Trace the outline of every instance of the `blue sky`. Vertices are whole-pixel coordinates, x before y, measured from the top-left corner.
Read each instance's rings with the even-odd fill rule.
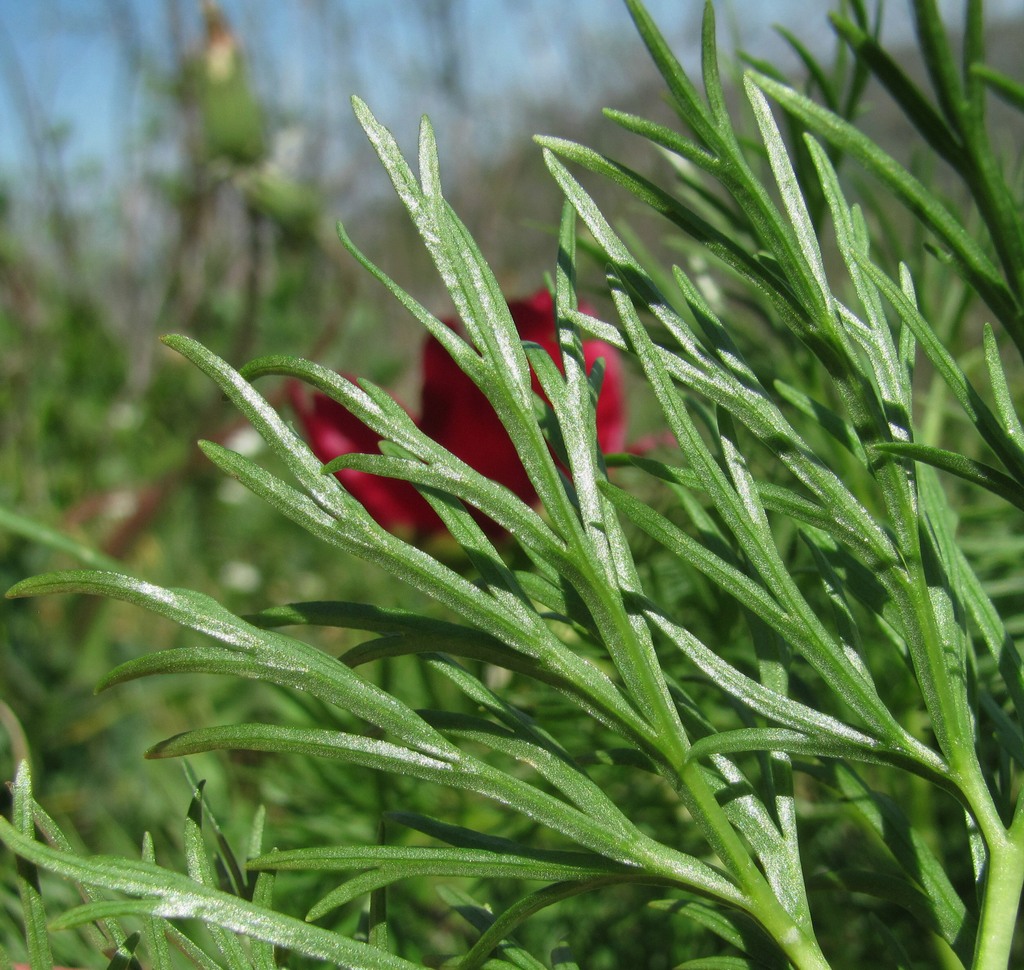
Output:
[[[347,95],[358,92],[408,145],[420,113],[430,113],[439,128],[460,125],[460,112],[473,113],[470,135],[479,150],[501,139],[505,130],[527,120],[531,108],[555,97],[571,96],[587,111],[632,68],[638,44],[622,0],[458,0],[456,75],[473,96],[467,104],[453,107],[439,79],[445,46],[422,15],[436,0],[222,0],[222,6],[254,63],[254,74],[270,100],[294,116],[317,117],[332,135],[331,151],[341,160],[354,129]],[[200,29],[199,0],[0,0],[0,170],[11,176],[32,159],[26,118],[64,126],[67,133],[67,156],[73,165],[88,161],[116,171],[122,151],[145,136],[149,100],[140,86],[141,69],[128,56],[134,42],[158,70],[171,64],[169,12],[176,9],[187,44],[196,44]],[[718,4],[720,32],[726,42],[737,31],[744,46],[760,54],[780,54],[769,25],[782,22],[814,47],[826,39],[825,12],[833,5],[815,0],[740,0]],[[701,5],[697,0],[649,0],[648,6],[684,59],[695,57],[695,31]],[[907,34],[906,2],[889,0],[885,35],[894,39]],[[1024,15],[1024,0],[988,0],[989,17]],[[952,16],[963,4],[950,0],[941,4]]]

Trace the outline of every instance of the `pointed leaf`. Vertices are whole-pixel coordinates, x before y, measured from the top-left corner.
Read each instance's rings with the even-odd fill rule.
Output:
[[[425,753],[445,757],[453,753],[452,746],[426,725],[407,705],[362,679],[348,668],[310,645],[275,632],[257,628],[231,613],[208,596],[189,590],[163,588],[119,574],[87,571],[69,571],[49,574],[23,581],[9,591],[7,596],[25,596],[46,593],[82,593],[104,595],[138,605],[221,642],[241,655],[282,664],[292,678],[312,677],[322,691],[333,694],[333,702],[406,741]],[[159,666],[171,657],[152,662]],[[196,660],[208,659],[194,654]]]
[[[959,453],[931,446],[905,442],[882,442],[872,445],[872,450],[886,454],[892,454],[904,460],[921,462],[950,473],[964,480],[981,487],[1004,499],[1024,512],[1024,487],[1011,477],[987,464],[970,459]]]
[[[57,851],[20,835],[5,819],[0,818],[0,841],[32,863],[73,881],[142,897],[138,900],[91,904],[69,912],[53,922],[54,930],[99,918],[147,914],[168,919],[196,919],[318,959],[359,970],[411,970],[415,965],[334,933],[197,883],[187,877],[145,862],[99,855],[86,858]]]

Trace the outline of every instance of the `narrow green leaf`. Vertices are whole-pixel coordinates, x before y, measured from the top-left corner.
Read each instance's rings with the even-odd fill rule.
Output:
[[[375,845],[334,847],[273,851],[250,861],[250,867],[259,870],[346,871],[385,868],[400,872],[406,867],[418,873],[472,877],[488,873],[495,878],[517,878],[547,880],[579,878],[597,873],[624,872],[623,868],[598,855],[586,853],[537,849],[507,840],[474,833],[477,843],[487,842],[495,845],[495,849],[445,848],[414,846]]]
[[[423,655],[424,662],[433,670],[440,673],[456,685],[467,698],[480,708],[489,712],[501,723],[519,737],[542,748],[566,762],[570,762],[571,758],[560,743],[539,727],[533,719],[510,704],[451,658],[439,653]]]
[[[833,27],[855,53],[859,62],[865,64],[902,109],[904,114],[937,154],[955,168],[962,168],[964,151],[961,141],[920,89],[886,50],[866,31],[849,20],[837,14],[831,14],[830,19]]]
[[[184,933],[168,921],[160,917],[156,917],[151,914],[152,918],[162,925],[167,939],[173,943],[175,949],[184,955],[189,962],[198,970],[222,970],[222,967],[200,948]],[[125,901],[124,906],[132,905],[132,903]]]
[[[859,868],[850,868],[829,871],[812,875],[808,881],[810,890],[817,893],[830,889],[850,893],[859,893],[895,904],[910,913],[918,923],[939,934],[942,930],[935,916],[934,903],[917,884],[908,879],[901,878],[892,872],[882,872]]]
[[[854,257],[909,329],[984,440],[1000,459],[1016,481],[1024,482],[1024,456],[966,376],[956,361],[921,314],[914,300],[879,268],[860,254],[854,252]],[[909,271],[904,267],[901,274],[909,280]]]
[[[453,755],[453,747],[426,725],[407,705],[362,679],[348,668],[310,645],[275,632],[260,629],[244,621],[204,594],[182,589],[166,589],[119,574],[83,571],[51,573],[23,581],[9,591],[7,596],[25,596],[46,593],[83,593],[106,596],[142,606],[187,628],[203,633],[242,655],[281,664],[296,681],[306,676],[315,679],[319,689],[333,693],[335,703],[404,740],[425,753],[445,757]],[[192,658],[206,660],[202,655],[193,654]],[[151,662],[158,665],[172,658]]]
[[[622,874],[597,876],[580,882],[557,883],[535,892],[521,899],[501,913],[485,931],[462,959],[460,963],[461,970],[476,970],[484,965],[487,956],[523,922],[536,913],[567,898],[615,885],[633,883],[660,885],[662,880],[641,875]]]
[[[534,139],[544,148],[546,164],[593,232],[590,215],[577,205],[574,196],[567,188],[574,181],[555,159],[556,154],[614,181],[690,235],[709,251],[766,292],[774,292],[780,301],[789,301],[788,313],[798,316],[799,310],[791,294],[780,288],[781,280],[769,271],[746,249],[736,244],[728,234],[720,230],[676,199],[630,169],[585,147],[563,139],[539,136]],[[658,132],[640,119],[632,120],[630,116],[613,113],[610,117],[628,129],[652,138]],[[604,240],[595,232],[599,242],[614,261],[619,262],[616,252],[608,250]]]
[[[795,834],[795,819],[791,817],[793,808],[788,785],[784,794],[775,787],[775,776],[782,774],[780,762],[788,765],[789,758],[777,750],[768,758],[761,758],[760,777],[753,784],[732,760],[721,754],[710,755],[711,767],[702,769],[702,773],[730,821],[746,839],[755,853],[773,894],[796,925],[809,936],[814,932],[804,886],[804,875]]]
[[[976,761],[976,701],[965,685],[973,651],[967,629],[967,618],[963,608],[964,596],[957,536],[957,518],[935,473],[929,467],[921,467],[918,474],[918,499],[923,525],[921,538],[922,562],[927,585],[938,655],[931,663],[941,672],[937,685],[946,695],[938,712],[933,714],[933,729],[952,763],[972,764],[978,775],[974,785],[982,784],[980,766]],[[986,790],[984,810],[996,812]],[[976,802],[971,809],[977,813],[983,808]],[[962,791],[967,794],[968,784],[962,783]]]
[[[549,619],[575,626],[584,638],[595,643],[599,636],[594,629],[594,621],[583,601],[572,587],[563,577],[542,575],[540,570],[535,571],[517,570],[516,575],[520,585],[532,600],[551,611],[545,615]]]
[[[910,211],[931,228],[951,251],[965,275],[1003,322],[1016,331],[1022,330],[1014,325],[1018,315],[1016,302],[999,273],[976,241],[935,195],[853,125],[795,91],[766,76],[754,73],[751,77],[758,87],[829,143],[853,157],[891,189]],[[1014,336],[1024,339],[1024,331]]]
[[[577,562],[585,565],[578,583],[572,571],[560,570],[585,602],[614,663],[637,706],[648,713],[659,739],[660,748],[669,761],[678,761],[685,749],[685,731],[679,722],[649,630],[640,618],[628,616],[622,593],[640,590],[640,581],[625,534],[609,503],[600,493],[600,483],[608,478],[598,450],[596,408],[598,390],[587,376],[582,339],[571,315],[577,308],[574,288],[575,268],[575,211],[567,201],[563,206],[556,284],[556,322],[565,375],[557,394],[549,393],[566,446],[573,487],[583,528],[569,538]]]
[[[170,919],[195,919],[321,960],[357,970],[412,970],[415,965],[334,933],[197,883],[187,877],[146,862],[100,855],[84,857],[57,851],[21,835],[4,819],[0,818],[0,840],[19,855],[32,863],[73,881],[142,897],[138,900],[93,904],[70,911],[54,921],[53,928],[58,929],[103,917],[150,915]]]
[[[850,597],[854,596],[853,583],[850,583],[849,596],[847,592],[847,582],[836,569],[829,554],[833,550],[824,543],[820,544],[808,530],[802,529],[799,536],[810,550],[815,561],[825,594],[828,599],[834,624],[838,635],[852,661],[856,663],[862,663],[862,640],[859,626],[852,610]],[[876,602],[876,615],[881,615],[884,608],[884,602]]]
[[[262,872],[257,876],[252,899],[254,905],[269,910],[274,910],[273,894],[275,879],[274,874],[267,872]],[[273,946],[263,941],[252,940],[251,947],[253,970],[276,970],[277,966]]]
[[[231,749],[291,753],[334,759],[474,792],[514,807],[520,812],[612,860],[637,866],[637,853],[641,851],[643,838],[634,828],[631,836],[590,816],[512,776],[463,754],[457,762],[441,761],[391,743],[333,731],[289,728],[256,723],[193,730],[158,744],[147,753],[148,757],[174,757],[213,750]],[[677,872],[681,881],[692,880],[709,891],[718,891],[732,897],[733,889],[708,866],[681,854],[671,853],[670,871]]]
[[[597,857],[597,865],[586,867],[552,864],[521,857],[453,849],[447,850],[422,850],[419,857],[398,857],[394,860],[381,859],[378,866],[351,878],[319,900],[307,915],[307,919],[316,920],[332,910],[365,895],[407,879],[425,876],[478,879],[505,879],[549,882],[555,880],[580,881],[617,870]],[[268,864],[274,862],[271,855],[267,860]],[[422,853],[433,853],[432,858]],[[318,870],[327,867],[315,866]]]
[[[352,453],[340,456],[324,466],[324,472],[332,474],[343,469],[350,469],[384,477],[399,479],[447,493],[476,507],[522,543],[559,564],[568,564],[562,552],[562,545],[536,513],[508,488],[477,473],[464,473],[462,469],[446,464],[425,465],[417,461],[383,455]]]
[[[569,534],[579,526],[533,412],[531,377],[522,343],[500,287],[473,238],[446,201],[440,196],[435,176],[429,174],[437,167],[436,150],[428,121],[421,124],[421,166],[424,170],[424,185],[432,187],[429,194],[419,189],[393,138],[359,99],[352,99],[356,114],[419,232],[485,365],[479,375],[470,374],[489,400],[509,434],[532,483],[559,532]]]
[[[574,958],[572,951],[567,942],[561,941],[551,953],[550,957],[552,970],[581,970]]]
[[[699,900],[662,899],[649,903],[651,907],[664,912],[693,920],[743,953],[748,954],[756,961],[754,965],[769,970],[788,970],[789,965],[772,941],[758,924],[744,913],[725,911]]]
[[[43,841],[60,851],[67,852],[75,852],[71,842],[52,817],[33,799],[31,805],[34,827],[41,835]],[[121,945],[127,938],[127,934],[115,921],[99,923],[95,926],[86,927],[86,937],[97,950],[110,948],[112,940],[115,945]],[[89,900],[99,899],[99,895],[92,888],[79,886],[79,891]]]
[[[966,608],[996,663],[1019,720],[1024,710],[1024,665],[1015,641],[1008,632],[1000,615],[962,549],[957,547],[957,566]]]
[[[117,570],[123,568],[123,564],[62,532],[33,518],[23,515],[0,503],[0,528],[72,556],[90,568]]]
[[[864,350],[865,362],[873,377],[875,388],[865,392],[866,408],[874,423],[869,437],[861,430],[862,443],[879,439],[909,440],[911,436],[912,389],[889,326],[877,288],[864,274],[853,254],[860,253],[867,258],[869,245],[867,228],[858,210],[850,210],[834,167],[826,152],[815,139],[806,135],[806,143],[832,217],[838,245],[865,313],[863,323],[841,305],[836,304],[848,333]],[[905,475],[890,475],[887,480],[883,470],[888,505],[898,528],[908,531],[913,525],[902,523],[900,512],[911,504]]]
[[[980,63],[973,63],[970,67],[971,73],[982,80],[996,95],[1019,111],[1024,112],[1024,85],[988,65]]]
[[[619,240],[592,200],[555,159],[548,157],[549,167],[615,266],[621,267],[622,281],[639,304],[648,308],[682,345],[688,358],[654,346],[648,335],[643,338],[651,344],[651,360],[675,381],[711,399],[744,423],[836,516],[847,519],[847,534],[861,536],[856,544],[870,560],[881,566],[900,562],[888,535],[852,495],[837,476],[819,461],[755,382],[747,383],[709,362],[687,333],[686,326]],[[627,345],[617,329],[580,313],[577,318],[581,328],[621,349]],[[689,297],[697,313],[714,317],[707,305],[699,303],[695,289]],[[737,361],[737,375],[745,370]]]
[[[433,315],[369,259],[356,245],[346,231],[342,223],[338,221],[336,228],[341,243],[357,262],[384,286],[427,331],[440,343],[462,370],[476,382],[482,373],[480,356],[450,327]],[[250,380],[262,374],[260,362],[255,361],[243,368],[243,373]],[[274,358],[265,358],[270,362]]]
[[[263,628],[292,625],[328,626],[390,634],[410,633],[455,640],[461,637],[473,638],[481,636],[480,632],[469,627],[402,609],[383,607],[371,604],[342,601],[313,601],[272,607],[242,618],[254,625]]]
[[[730,592],[748,609],[795,644],[803,644],[805,635],[787,614],[765,593],[764,589],[731,566],[713,556],[702,546],[644,504],[611,485],[605,489],[611,500],[653,538],[684,556],[718,585]],[[819,712],[777,695],[751,680],[723,661],[688,632],[672,623],[651,604],[647,608],[647,616],[681,648],[688,657],[745,704],[783,724],[817,735],[825,731],[870,746],[880,744],[876,739],[831,719]],[[925,749],[915,748],[915,757],[932,770],[944,771],[944,767]],[[845,678],[837,674],[834,689],[847,689]],[[845,669],[855,669],[844,655],[841,662]]]
[[[1004,711],[988,692],[979,691],[979,700],[981,708],[985,711],[990,720],[1001,747],[1009,757],[1016,761],[1018,766],[1024,768],[1024,738],[1019,727],[1012,717]]]
[[[38,873],[29,856],[20,852],[17,867],[16,883],[21,904],[28,955],[31,970],[52,970],[53,960],[46,915],[38,882]],[[22,762],[18,767],[13,787],[13,802],[12,817],[14,825],[11,831],[27,842],[36,846],[31,776],[27,762]],[[0,818],[0,822],[7,826],[6,820]]]
[[[126,938],[117,948],[107,966],[107,970],[142,970],[142,966],[135,955],[135,951],[141,939],[141,933],[135,932]]]
[[[168,342],[193,360],[213,378],[260,429],[315,501],[310,501],[250,461],[208,442],[203,449],[216,463],[317,536],[363,558],[377,562],[416,587],[425,590],[472,619],[490,633],[504,632],[503,640],[520,646],[527,642],[521,626],[508,617],[493,599],[421,550],[403,542],[382,529],[342,490],[333,476],[323,474],[322,467],[303,442],[299,441],[267,404],[240,375],[196,343],[183,338],[168,338]],[[563,652],[563,662],[582,668],[541,625],[533,626],[533,645]],[[557,475],[531,413],[530,422],[540,441],[535,452],[544,454],[540,464]],[[399,407],[383,395],[375,403],[395,409],[393,417],[398,421]],[[521,456],[529,447],[521,441]],[[508,319],[507,326],[515,334],[514,324]],[[518,353],[523,353],[516,334]],[[564,494],[559,483],[558,490],[564,502]],[[507,317],[508,309],[502,302],[503,312]]]
[[[359,504],[347,494],[335,477],[322,475],[322,466],[307,445],[283,420],[269,403],[233,368],[195,340],[181,335],[167,335],[161,341],[189,360],[218,385],[231,401],[248,419],[305,490],[320,507],[336,515],[361,518],[367,524],[369,518]]]
[[[704,8],[701,27],[701,45],[702,77],[706,99],[719,134],[724,130],[731,130],[732,125],[729,117],[725,93],[722,84],[719,69],[714,4],[706,2]]]
[[[705,544],[694,539],[640,500],[614,485],[607,483],[602,486],[602,490],[612,503],[650,536],[701,571],[719,587],[760,616],[771,626],[787,634],[793,634],[793,624],[764,588],[727,561],[709,550]]]
[[[410,416],[391,396],[368,380],[361,380],[356,384],[320,365],[297,358],[276,355],[251,361],[239,374],[249,375],[251,379],[273,375],[284,376],[301,380],[328,396],[377,433],[382,439],[394,442],[424,461],[447,462],[469,475],[477,474],[470,467],[423,433]],[[453,358],[468,372],[478,369],[479,361],[475,354],[458,339],[450,328],[444,327],[458,347],[453,348]]]
[[[802,188],[797,179],[785,145],[766,100],[748,77],[744,83],[748,99],[753,109],[769,157],[769,161],[804,262],[804,274],[809,273],[816,287],[810,307],[816,323],[823,328],[830,325],[833,316],[832,297],[814,227],[807,209]]]
[[[992,327],[986,323],[984,330],[985,359],[997,412],[1005,434],[1009,440],[1008,447],[1012,447],[1024,458],[1024,431],[1000,356],[999,349]]]
[[[170,925],[164,920],[156,916],[150,915],[144,919],[145,939],[151,962],[152,970],[171,970],[172,964],[168,936]],[[156,865],[155,850],[152,837],[148,832],[144,834],[141,856],[143,862]],[[261,968],[261,970],[269,970],[269,968]]]
[[[837,744],[849,744],[869,750],[886,750],[878,741],[830,716],[777,693],[746,676],[727,663],[690,633],[659,613],[652,605],[648,609],[646,615],[694,664],[731,695],[754,711],[779,723],[817,738],[831,738]]]
[[[938,777],[932,772],[923,770],[919,764],[901,757],[898,752],[888,751],[876,745],[851,743],[834,735],[814,736],[782,728],[750,728],[717,732],[694,742],[689,754],[690,759],[699,760],[712,755],[760,751],[779,751],[794,755],[802,755],[876,764],[895,764],[933,780],[944,782],[947,787],[953,788],[948,779]]]
[[[200,885],[215,889],[219,888],[216,874],[204,841],[201,826],[202,810],[201,787],[194,794],[190,808],[184,823],[184,843],[187,872],[189,877]],[[250,970],[249,960],[237,936],[221,927],[214,925],[209,927],[212,936],[228,968],[235,970]]]
[[[950,47],[943,19],[933,0],[913,0],[912,6],[918,43],[940,106],[947,119],[955,124],[959,118],[962,87],[957,66]]]
[[[199,970],[224,970],[221,966],[178,928],[161,917],[156,917],[164,927],[168,938],[174,945],[175,950],[184,955],[188,962]],[[127,900],[124,905],[132,905]]]
[[[774,30],[783,38],[800,60],[803,65],[808,77],[812,80],[824,99],[827,106],[834,111],[839,111],[839,101],[838,92],[835,85],[828,75],[826,69],[803,42],[791,31],[781,25],[775,25]]]
[[[521,652],[530,657],[543,654],[541,671],[559,683],[569,683],[573,694],[583,701],[587,709],[614,730],[623,730],[649,744],[653,733],[650,728],[600,669],[575,655],[539,622],[531,625],[528,635],[487,593],[419,549],[392,536],[371,522],[364,523],[348,518],[333,519],[309,499],[284,484],[247,459],[212,444],[205,451],[220,466],[321,539],[378,564],[431,595],[505,645],[492,650],[485,642],[458,651],[463,656],[490,653],[489,661],[518,670],[515,652]],[[406,642],[382,639],[348,654],[360,656],[352,664],[386,655],[418,651],[402,649]],[[535,670],[538,665],[527,663],[526,669]]]
[[[438,894],[443,901],[479,932],[485,932],[496,920],[489,908],[481,905],[470,895],[453,887],[445,885],[438,887]],[[483,970],[506,970],[510,967],[520,970],[549,970],[542,963],[525,950],[515,940],[507,939],[496,948],[494,955],[483,964]],[[455,964],[461,969],[464,965],[460,958]],[[449,965],[445,964],[445,970],[449,970]]]
[[[639,34],[672,94],[675,107],[681,116],[693,129],[702,141],[709,144],[715,141],[715,124],[707,107],[702,101],[696,88],[672,52],[670,47],[640,0],[625,0]]]
[[[448,736],[454,736],[487,746],[508,756],[533,769],[581,811],[599,821],[610,830],[617,830],[626,839],[636,830],[634,826],[595,783],[574,763],[542,746],[521,738],[504,728],[472,715],[443,711],[425,711],[423,717]]]
[[[448,644],[449,651],[456,656],[474,660],[519,673],[552,687],[574,700],[581,709],[612,730],[631,738],[645,748],[653,747],[650,728],[620,697],[608,706],[605,695],[611,696],[609,678],[593,664],[577,657],[579,677],[572,677],[557,664],[548,664],[518,653],[484,637],[479,640]],[[351,667],[387,658],[417,654],[432,656],[438,644],[428,637],[381,637],[362,644],[346,652],[342,660]]]
[[[919,884],[928,898],[941,935],[965,964],[969,967],[976,928],[975,919],[955,890],[945,869],[919,832],[913,826],[901,806],[885,794],[872,790],[852,768],[839,762],[833,762],[813,773],[844,795],[850,808],[860,815],[897,862],[910,880]]]
[[[848,451],[866,465],[867,457],[854,428],[837,413],[798,388],[777,378],[772,385],[782,398],[819,424],[825,431]]]
[[[908,442],[883,442],[871,446],[871,450],[885,454],[892,454],[904,460],[921,462],[950,473],[964,480],[981,487],[1004,499],[1024,511],[1024,487],[1014,479],[993,467],[949,450]]]

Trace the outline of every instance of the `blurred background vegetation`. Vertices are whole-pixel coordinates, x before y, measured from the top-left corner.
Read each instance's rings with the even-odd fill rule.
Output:
[[[37,27],[78,11],[65,27],[115,50],[119,76],[102,151],[73,151],[77,127],[92,122],[55,114],[14,32],[13,4],[0,3],[0,55],[6,127],[24,149],[0,171],[0,586],[45,570],[107,561],[154,582],[203,590],[241,613],[293,600],[342,599],[435,609],[366,566],[342,561],[205,464],[194,442],[207,437],[248,453],[261,447],[202,376],[157,343],[161,332],[187,332],[236,365],[262,352],[296,353],[378,381],[415,407],[419,331],[392,300],[345,256],[332,231],[340,216],[366,252],[436,313],[448,312],[442,288],[349,115],[348,95],[359,92],[377,111],[369,65],[377,61],[396,87],[381,114],[408,150],[418,113],[429,112],[440,135],[446,190],[512,297],[534,291],[552,267],[560,197],[528,135],[540,131],[573,137],[669,181],[669,165],[599,118],[598,102],[658,117],[661,86],[617,4],[615,18],[579,16],[559,30],[548,3],[491,2],[490,30],[519,38],[520,49],[504,54],[527,65],[553,61],[543,95],[483,84],[485,47],[472,34],[473,0],[423,0],[415,3],[303,2],[302,44],[282,47],[256,12],[270,5],[226,6],[171,0],[159,4],[159,32],[130,0],[95,0],[86,4],[39,3]],[[0,775],[10,779],[17,759],[31,758],[41,801],[95,851],[135,853],[144,828],[154,832],[159,853],[174,856],[191,791],[179,764],[140,761],[147,745],[192,725],[263,719],[314,723],[326,715],[308,702],[235,680],[129,685],[95,698],[92,687],[114,664],[188,635],[121,603],[44,598],[0,603]],[[198,758],[193,767],[238,848],[259,804],[266,805],[268,841],[282,847],[373,840],[381,811],[409,807],[501,834],[507,822],[496,808],[332,765],[239,754]],[[538,949],[550,949],[571,926],[578,957],[587,967],[665,966],[682,923],[638,909],[639,890],[566,904],[534,930]],[[413,887],[396,891],[409,927],[427,952],[445,952],[466,929],[431,890]],[[615,191],[596,187],[605,212],[659,253],[674,243]],[[904,158],[915,156],[915,143],[867,89],[863,123]],[[700,10],[695,4],[651,4],[686,56]],[[810,44],[825,46],[824,7],[800,2],[778,8]],[[696,624],[705,591],[652,563],[650,582],[692,602]],[[19,957],[17,903],[8,889],[0,889],[0,941]],[[677,806],[655,789],[626,793],[660,829]],[[776,39],[733,20],[737,41],[765,58],[784,50]],[[438,685],[418,680],[412,663],[371,674],[405,680],[433,705]],[[89,965],[88,951],[71,935],[56,943],[58,963]],[[996,67],[1019,49],[1020,25],[993,36]],[[951,320],[967,319],[954,285],[934,305]],[[317,640],[333,654],[351,644],[352,633],[338,630]],[[732,322],[754,334],[759,322],[737,301]],[[75,64],[64,56],[59,65],[63,84],[76,84]],[[297,912],[314,891],[293,876]],[[905,10],[892,11],[894,37],[906,36]],[[633,436],[649,431],[642,407],[633,414]],[[353,907],[336,918],[350,930],[361,916]],[[910,229],[889,224],[894,242]],[[279,387],[262,390],[282,404]]]

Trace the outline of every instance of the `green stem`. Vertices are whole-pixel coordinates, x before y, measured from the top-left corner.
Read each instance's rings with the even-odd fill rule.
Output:
[[[988,872],[986,876],[973,970],[1004,970],[1010,965],[1011,951],[1017,924],[1017,915],[1024,882],[1024,838],[1010,838],[1005,836],[998,843],[989,842]],[[1017,836],[1024,836],[1024,832],[1017,832]]]
[[[813,934],[799,925],[793,915],[784,908],[766,877],[754,861],[745,843],[739,836],[701,774],[698,764],[689,762],[679,767],[680,792],[689,810],[704,832],[705,836],[736,881],[748,900],[747,910],[766,930],[798,970],[829,970],[829,964],[822,953]]]
[[[575,555],[569,557],[579,573],[573,582],[590,609],[618,669],[629,686],[632,700],[639,702],[656,731],[655,751],[650,752],[672,773],[668,776],[710,845],[744,893],[751,915],[759,921],[799,970],[825,970],[828,966],[809,927],[802,927],[780,902],[776,893],[705,780],[697,763],[686,760],[689,743],[651,643],[636,634],[619,596],[609,588],[608,578],[597,564],[584,531],[574,531],[570,538]],[[656,868],[664,869],[664,848],[653,842],[647,849]]]
[[[592,553],[582,532],[575,532],[571,538],[577,554],[570,561],[581,565],[573,583],[589,606],[615,663],[631,688],[632,700],[641,703],[657,733],[651,754],[671,772],[670,779],[678,780],[674,787],[713,849],[746,897],[748,912],[759,921],[799,970],[827,970],[828,965],[811,931],[799,925],[794,916],[781,905],[774,890],[703,777],[699,765],[686,759],[689,744],[651,645],[636,635],[619,597],[610,592],[606,577],[588,554]],[[653,841],[646,848],[651,865],[657,872],[666,870],[665,847]]]

